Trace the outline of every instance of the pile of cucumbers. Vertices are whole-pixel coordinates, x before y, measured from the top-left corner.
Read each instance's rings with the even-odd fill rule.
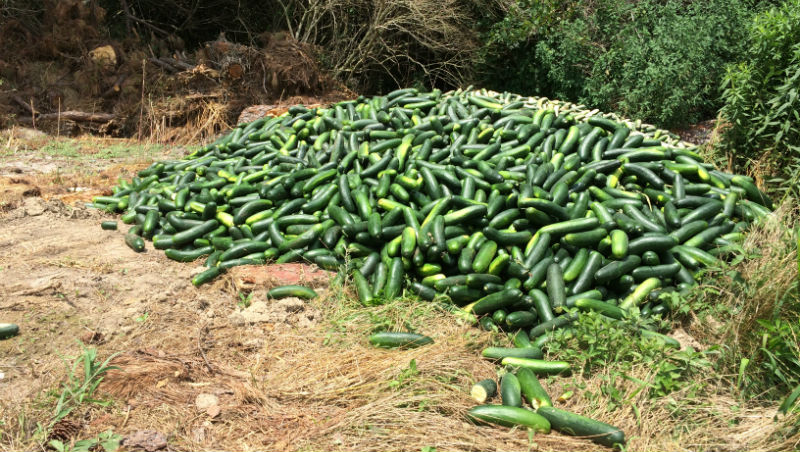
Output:
[[[177,261],[200,262],[208,268],[191,281],[200,286],[233,266],[274,262],[307,262],[351,278],[361,302],[368,305],[402,296],[405,291],[425,300],[443,301],[459,312],[475,316],[484,328],[512,331],[521,345],[538,342],[546,332],[568,325],[583,311],[595,311],[614,319],[662,314],[669,309],[660,294],[689,289],[698,270],[739,249],[748,225],[769,214],[773,205],[748,176],[727,174],[702,161],[696,151],[670,134],[646,125],[620,121],[549,101],[481,90],[431,91],[400,89],[385,95],[342,102],[328,108],[291,107],[286,114],[239,125],[233,131],[180,160],[158,161],[112,189],[113,195],[94,197],[93,206],[122,214],[122,222],[134,225],[127,231],[125,241],[135,251],[145,250],[145,239]]]

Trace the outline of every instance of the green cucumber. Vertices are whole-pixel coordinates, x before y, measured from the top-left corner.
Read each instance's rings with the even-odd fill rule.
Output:
[[[511,329],[528,328],[536,324],[537,318],[537,314],[530,311],[516,311],[508,314],[505,319],[505,323],[507,328]]]
[[[316,292],[308,287],[297,285],[283,285],[272,289],[267,292],[267,298],[272,299],[279,299],[289,297],[295,297],[305,299],[309,299],[316,298],[317,296]]]
[[[500,389],[502,404],[505,406],[521,407],[522,403],[521,390],[519,382],[516,376],[513,373],[509,372],[502,376],[500,385]]]
[[[497,386],[496,382],[492,379],[484,379],[474,384],[471,389],[470,394],[474,400],[481,404],[494,397],[497,393]]]
[[[516,375],[519,381],[521,391],[523,396],[534,409],[537,409],[543,406],[552,406],[552,401],[551,399],[540,383],[534,372],[528,368],[521,368],[517,371]]]
[[[127,246],[136,252],[141,252],[145,251],[145,244],[143,238],[140,236],[135,234],[127,233],[125,236],[125,242]]]
[[[563,273],[561,267],[558,263],[552,263],[548,266],[546,279],[547,283],[547,292],[551,307],[554,312],[559,313],[562,311],[566,303],[566,293]]]
[[[552,429],[564,434],[576,436],[585,436],[592,441],[602,445],[612,447],[616,445],[625,445],[625,440],[624,433],[619,429],[608,424],[598,421],[550,406],[542,406],[537,409],[537,413],[548,419],[551,425]]]
[[[479,405],[469,410],[467,414],[468,418],[479,423],[489,423],[509,427],[521,426],[526,427],[538,433],[550,433],[550,423],[542,416],[532,411],[522,408],[510,406],[498,405]]]
[[[481,315],[493,312],[498,309],[506,308],[513,305],[521,300],[523,295],[519,289],[511,288],[487,295],[476,302],[471,308],[471,312],[477,315]]]
[[[0,323],[0,340],[7,339],[16,336],[19,332],[19,327],[17,324],[9,323]]]
[[[489,359],[500,360],[507,357],[529,358],[534,359],[541,359],[543,355],[542,350],[536,347],[530,346],[531,347],[517,348],[491,347],[485,348],[482,352],[482,356]]]
[[[606,302],[594,299],[580,298],[574,301],[574,306],[584,311],[594,311],[611,318],[619,320],[625,317],[625,312],[622,308]]]
[[[528,368],[536,374],[542,374],[546,375],[553,374],[558,374],[570,371],[570,364],[564,361],[550,361],[539,359],[522,358],[512,357],[507,357],[502,359],[501,364],[505,366],[524,368]]]
[[[611,251],[612,255],[617,259],[622,259],[627,255],[628,251],[629,242],[628,235],[623,231],[619,229],[616,229],[611,231],[610,235],[611,239]]]
[[[369,337],[369,342],[375,346],[385,348],[414,348],[434,343],[433,339],[427,336],[415,333],[405,332],[380,332],[374,334]]]

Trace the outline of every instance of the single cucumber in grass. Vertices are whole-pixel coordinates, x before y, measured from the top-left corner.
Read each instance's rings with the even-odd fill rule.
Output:
[[[517,407],[500,405],[479,405],[469,410],[467,416],[472,420],[476,422],[483,423],[495,424],[507,427],[513,427],[517,426],[526,427],[537,433],[549,433],[551,428],[548,420],[544,417],[534,412],[527,409]]]
[[[369,337],[369,342],[375,346],[385,348],[414,348],[430,344],[434,342],[430,337],[416,333],[404,332],[380,332],[374,334]]]
[[[537,409],[537,413],[546,418],[550,423],[552,429],[567,435],[586,437],[592,441],[599,444],[611,447],[616,445],[625,446],[625,437],[623,432],[614,426],[557,408],[550,406],[542,406]]]
[[[9,323],[0,323],[0,340],[7,339],[16,336],[19,332],[19,327],[17,324]]]
[[[275,287],[267,292],[267,298],[272,299],[279,299],[289,297],[295,297],[305,299],[317,298],[317,293],[312,289],[304,286],[296,285],[285,285],[283,286]]]

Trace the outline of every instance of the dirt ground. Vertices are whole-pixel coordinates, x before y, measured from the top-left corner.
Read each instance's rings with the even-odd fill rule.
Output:
[[[59,386],[83,343],[97,348],[100,360],[119,352],[113,362],[120,370],[110,372],[99,389],[112,404],[108,407],[87,404],[68,417],[81,426],[76,438],[90,437],[110,428],[134,444],[144,431],[157,431],[171,450],[408,450],[418,450],[428,446],[443,450],[522,450],[536,444],[563,449],[592,449],[592,443],[556,435],[532,439],[520,431],[476,427],[466,422],[463,414],[473,405],[467,391],[474,379],[493,376],[494,366],[480,359],[479,350],[494,339],[427,306],[412,318],[408,306],[390,306],[374,309],[360,308],[345,291],[328,290],[328,274],[300,264],[238,269],[213,283],[195,289],[189,281],[199,266],[174,262],[150,247],[139,255],[124,245],[122,231],[101,231],[99,222],[113,217],[82,205],[94,195],[106,192],[118,176],[127,177],[150,160],[182,153],[182,149],[154,149],[143,154],[104,159],[91,158],[92,151],[110,145],[89,140],[80,144],[90,159],[51,154],[29,145],[0,157],[3,211],[0,215],[0,321],[20,324],[20,336],[0,342],[0,425],[5,431],[0,442],[0,450],[40,449],[33,430],[50,419]],[[436,340],[433,346],[407,351],[374,350],[366,341],[370,329],[387,324],[416,326]],[[266,302],[265,292],[274,285],[299,281],[315,286],[323,296],[310,302],[294,299]]]
[[[522,430],[474,426],[464,416],[473,403],[468,390],[473,381],[495,376],[496,366],[480,358],[480,349],[505,340],[469,326],[427,304],[413,305],[404,300],[383,307],[362,308],[347,289],[329,287],[329,274],[302,264],[238,268],[211,284],[195,288],[189,282],[200,266],[171,261],[148,244],[146,252],[137,254],[123,243],[124,224],[119,231],[100,230],[99,223],[113,216],[82,206],[93,195],[107,193],[118,177],[128,177],[152,160],[183,155],[188,149],[145,146],[128,141],[89,139],[63,141],[49,137],[20,138],[16,131],[17,144],[0,153],[0,322],[19,323],[21,334],[0,344],[0,451],[44,449],[48,439],[37,435],[37,424],[47,425],[72,361],[85,346],[96,347],[101,360],[117,353],[112,363],[121,369],[109,373],[98,390],[108,407],[85,402],[67,418],[76,429],[73,439],[89,438],[109,429],[122,436],[124,450],[472,450],[603,450],[592,442],[556,434],[530,436]],[[753,449],[752,437],[765,438],[772,433],[774,408],[743,408],[723,399],[713,411],[699,412],[698,419],[726,432],[731,436],[699,435],[665,423],[674,415],[664,406],[634,415],[626,410],[598,414],[601,419],[625,429],[631,450],[713,450]],[[406,351],[372,349],[366,340],[371,330],[412,328],[434,337],[434,345]],[[316,288],[322,296],[309,302],[296,299],[266,301],[265,293],[271,286],[299,281]],[[565,390],[558,379],[545,382],[554,399]],[[580,412],[582,402],[577,396],[558,405]],[[119,145],[130,152],[109,151]],[[14,142],[0,132],[0,140]]]

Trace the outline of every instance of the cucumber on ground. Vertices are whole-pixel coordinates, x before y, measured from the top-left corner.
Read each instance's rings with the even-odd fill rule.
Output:
[[[19,328],[17,324],[9,323],[0,323],[0,340],[10,338],[16,336],[19,332]]]
[[[522,394],[534,409],[537,409],[543,406],[552,406],[552,402],[549,396],[545,390],[541,385],[534,372],[528,368],[521,368],[517,371],[516,375],[519,382]]]
[[[317,295],[315,291],[307,287],[298,285],[285,285],[283,286],[276,287],[267,292],[267,298],[273,299],[277,299],[289,297],[295,297],[305,299],[311,299],[317,297]]]
[[[486,400],[493,398],[497,393],[497,386],[496,382],[492,379],[484,379],[474,384],[471,389],[470,393],[473,399],[482,404],[486,402]]]
[[[539,433],[550,433],[550,422],[542,416],[532,411],[523,408],[500,405],[479,405],[469,410],[468,417],[472,420],[477,422],[490,423],[508,427],[521,426],[529,428]]]
[[[137,235],[129,233],[125,235],[125,242],[127,246],[136,252],[143,252],[145,249],[145,244],[143,238]]]
[[[508,406],[521,407],[522,403],[521,394],[521,390],[519,382],[517,378],[514,374],[509,372],[504,375],[501,380],[500,389],[502,404]]]
[[[542,406],[536,412],[549,421],[552,429],[564,434],[576,436],[584,436],[596,443],[611,447],[625,444],[624,432],[617,428],[608,424],[550,406]]]
[[[385,348],[413,348],[434,343],[432,339],[427,336],[415,333],[403,332],[380,332],[374,334],[369,337],[369,341],[372,345]]]
[[[570,370],[569,362],[561,361],[550,361],[539,359],[520,358],[512,357],[507,357],[502,359],[501,364],[507,366],[531,369],[535,374],[558,374]]]
[[[509,348],[499,347],[491,347],[485,348],[482,352],[482,356],[489,359],[500,360],[507,357],[527,358],[534,359],[540,359],[544,356],[542,350],[537,347],[531,346],[522,348],[510,347]],[[524,330],[519,332],[524,334]]]

